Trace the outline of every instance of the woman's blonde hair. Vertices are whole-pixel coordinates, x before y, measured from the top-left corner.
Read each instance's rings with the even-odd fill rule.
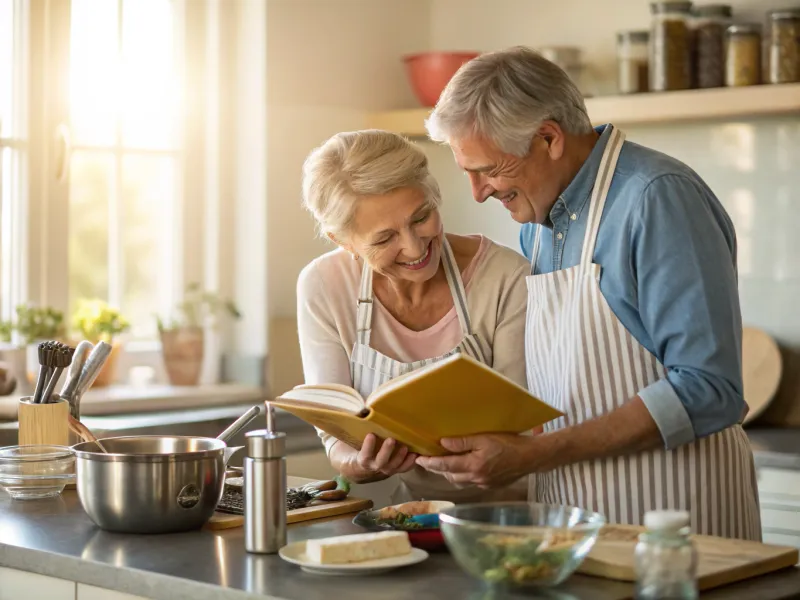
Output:
[[[331,234],[338,237],[345,237],[353,219],[357,201],[360,197],[383,195],[399,189],[408,187],[420,189],[431,206],[439,208],[441,197],[437,182],[429,172],[427,157],[420,149],[400,135],[380,130],[365,130],[336,134],[310,153],[304,164],[302,190],[304,207],[314,215],[321,234]]]

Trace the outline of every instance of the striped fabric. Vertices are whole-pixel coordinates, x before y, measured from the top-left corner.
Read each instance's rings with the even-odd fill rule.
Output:
[[[640,390],[667,376],[663,365],[628,332],[606,303],[599,286],[601,266],[592,262],[599,222],[625,135],[615,128],[604,154],[590,202],[590,212],[580,265],[546,274],[534,273],[540,238],[537,230],[532,259],[532,275],[527,278],[528,291],[526,359],[529,390],[563,412],[565,416],[547,425],[545,431],[554,431],[602,415],[622,406]],[[741,426],[737,425],[672,450],[658,449],[620,457],[582,462],[537,475],[530,488],[531,500],[578,506],[604,514],[610,523],[643,524],[645,511],[657,509],[678,509],[690,511],[692,529],[697,533],[761,541],[761,529],[754,463],[750,444]]]

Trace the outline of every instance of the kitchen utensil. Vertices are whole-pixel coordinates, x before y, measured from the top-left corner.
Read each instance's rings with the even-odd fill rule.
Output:
[[[747,326],[743,329],[742,346],[742,372],[744,391],[744,397],[749,409],[743,423],[752,421],[764,412],[770,404],[778,389],[782,373],[782,359],[780,351],[774,339],[765,332],[759,329]]]
[[[249,410],[217,438],[182,436],[132,436],[100,439],[107,452],[102,453],[95,442],[83,442],[73,446],[76,456],[78,496],[84,509],[95,524],[105,530],[129,533],[166,533],[200,528],[212,515],[222,493],[226,462],[235,449],[229,449],[225,441],[261,412],[257,410]]]
[[[300,541],[284,546],[279,552],[279,556],[287,562],[300,566],[303,571],[313,574],[337,576],[348,575],[373,575],[420,563],[428,558],[428,553],[418,548],[413,548],[410,554],[384,559],[346,564],[320,564],[310,561],[305,553],[306,541]]]
[[[246,552],[262,554],[273,554],[286,544],[286,503],[287,483],[286,460],[286,435],[281,432],[269,432],[264,429],[248,432],[246,439],[247,455],[244,460],[244,502],[245,546]]]
[[[0,484],[14,499],[23,500],[47,498],[59,495],[67,484],[75,479],[74,470],[75,456],[69,447],[56,445],[20,445],[0,448]]]
[[[48,445],[69,446],[69,430],[68,423],[69,407],[67,403],[57,396],[54,401],[46,404],[35,403],[31,396],[20,398],[18,405],[18,441],[20,445]]]
[[[463,64],[479,56],[479,52],[424,52],[403,57],[406,73],[413,91],[420,103],[427,108],[435,106],[442,92],[450,80]]]
[[[37,349],[38,361],[40,366],[36,385],[33,397],[33,402],[37,404],[42,403],[43,395],[51,374],[55,368],[55,360],[54,351],[57,346],[57,342],[47,341],[39,343]]]
[[[61,344],[51,351],[52,373],[47,382],[41,399],[41,403],[49,403],[54,389],[64,369],[70,365],[74,350],[68,346]]]
[[[605,520],[602,515],[574,507],[558,505],[517,502],[503,503],[469,504],[455,506],[440,512],[440,527],[448,547],[459,565],[468,573],[488,583],[524,587],[553,587],[566,580],[579,566],[591,549]]]
[[[69,428],[81,438],[85,441],[95,443],[103,453],[107,453],[107,451],[103,445],[89,429],[78,420],[76,419],[70,414],[68,417]]]
[[[93,348],[93,344],[83,339],[76,347],[61,390],[59,395],[70,403],[70,412],[75,419],[80,419],[80,415],[77,410],[74,394],[78,384],[83,367],[87,359]]]
[[[793,566],[798,562],[799,549],[748,541],[700,535],[693,535],[698,558],[697,577],[699,589],[703,591]],[[634,548],[640,532],[645,531],[643,527],[613,524],[602,528],[592,549],[578,569],[578,573],[625,581],[635,581],[634,566]]]
[[[81,374],[76,386],[74,393],[74,399],[75,409],[78,415],[80,414],[80,402],[83,395],[91,386],[99,374],[103,366],[108,359],[112,351],[112,346],[104,341],[99,341],[93,348],[87,357],[81,370]]]

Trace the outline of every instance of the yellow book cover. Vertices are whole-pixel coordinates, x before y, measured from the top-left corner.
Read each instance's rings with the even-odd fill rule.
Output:
[[[340,384],[316,385],[299,385],[270,402],[355,448],[359,448],[368,433],[373,433],[383,440],[391,436],[414,452],[429,456],[443,455],[449,453],[438,443],[441,438],[466,436],[484,433],[523,433],[561,416],[561,412],[530,394],[527,390],[482,363],[462,354],[456,354],[442,361],[393,379],[379,387],[366,399],[354,389]]]

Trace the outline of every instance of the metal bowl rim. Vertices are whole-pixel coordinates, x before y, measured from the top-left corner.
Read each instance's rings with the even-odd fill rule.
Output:
[[[214,438],[199,436],[176,436],[154,435],[144,435],[142,436],[118,436],[107,438],[99,438],[100,443],[110,440],[137,439],[194,439],[214,441],[218,447],[206,450],[190,451],[172,454],[150,453],[129,454],[82,450],[81,447],[93,445],[95,442],[81,442],[70,447],[77,458],[87,460],[101,462],[140,463],[144,462],[151,463],[156,462],[163,463],[187,461],[208,458],[224,458],[224,451],[227,445],[224,441]]]

